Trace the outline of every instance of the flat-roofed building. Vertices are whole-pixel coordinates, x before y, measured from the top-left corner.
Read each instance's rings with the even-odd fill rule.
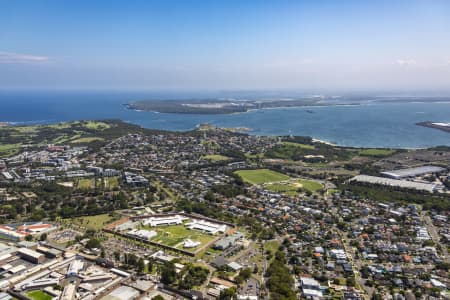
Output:
[[[15,241],[20,241],[24,240],[27,235],[29,235],[28,233],[24,232],[19,232],[17,231],[13,228],[8,226],[2,225],[0,225],[0,237]]]
[[[188,219],[180,215],[174,215],[172,216],[158,216],[152,217],[145,219],[142,221],[143,225],[148,225],[152,227],[159,226],[175,225],[179,225],[183,223],[183,220]]]
[[[194,248],[200,245],[202,243],[198,241],[192,241],[191,239],[187,239],[183,241],[183,248]]]
[[[192,230],[198,230],[206,232],[210,234],[214,235],[218,233],[223,233],[226,231],[227,227],[226,225],[222,224],[215,223],[209,222],[205,220],[201,220],[193,219],[192,222],[186,224],[187,228],[191,229]]]
[[[66,277],[77,276],[84,266],[84,262],[82,260],[76,259],[71,262],[68,268],[68,270],[66,274]]]
[[[143,229],[140,230],[135,229],[128,231],[128,233],[127,234],[133,237],[134,237],[148,241],[157,236],[157,232],[152,230],[151,231]]]
[[[139,291],[131,287],[123,285],[117,288],[110,293],[106,296],[100,299],[105,300],[131,300],[135,299],[139,297],[140,293]]]
[[[321,290],[320,289],[320,285],[318,281],[312,278],[306,277],[301,277],[301,282],[302,292],[304,296],[308,299],[318,299],[323,298],[323,294]]]
[[[410,168],[380,172],[383,176],[395,179],[399,179],[418,176],[428,174],[438,173],[446,171],[446,169],[441,167],[433,166],[420,166],[422,167]]]
[[[30,249],[26,248],[20,248],[17,253],[21,258],[36,264],[39,263],[43,263],[45,259],[45,256],[42,254]]]
[[[431,193],[437,189],[437,184],[417,182],[404,180],[392,179],[383,177],[379,177],[366,175],[358,175],[354,177],[349,181],[363,182],[382,185],[399,187],[401,188],[421,190],[427,191]]]
[[[214,247],[215,249],[224,250],[236,244],[237,241],[243,239],[244,235],[243,234],[239,232],[235,232],[233,235],[226,237],[223,238],[218,241],[214,244]]]

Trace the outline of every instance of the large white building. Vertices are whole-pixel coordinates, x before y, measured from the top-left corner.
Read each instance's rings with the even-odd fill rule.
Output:
[[[206,232],[214,235],[220,232],[222,233],[226,232],[227,226],[223,224],[219,224],[210,222],[203,220],[193,219],[192,222],[186,224],[187,228],[193,230],[198,230]]]
[[[420,167],[403,169],[387,171],[381,172],[382,175],[388,177],[395,179],[399,179],[411,177],[414,177],[427,174],[439,173],[447,170],[443,168],[435,166],[422,166]]]
[[[202,243],[198,241],[192,241],[191,239],[187,239],[183,241],[183,247],[186,248],[194,248],[200,245]]]
[[[68,268],[68,270],[66,274],[67,277],[73,276],[77,276],[79,272],[83,269],[84,265],[84,262],[81,260],[76,259],[71,262]]]
[[[438,187],[436,184],[430,183],[425,183],[403,180],[394,179],[365,175],[358,175],[354,177],[349,181],[363,182],[382,185],[393,186],[397,187],[410,189],[423,190],[427,191],[431,193],[435,191]]]
[[[128,235],[146,240],[150,240],[155,237],[157,236],[157,232],[152,230],[151,231],[142,229],[142,230],[133,229],[128,232]]]
[[[142,221],[143,225],[148,225],[152,227],[157,226],[178,225],[183,223],[183,220],[186,220],[187,218],[180,215],[174,215],[172,216],[151,217],[150,217]]]

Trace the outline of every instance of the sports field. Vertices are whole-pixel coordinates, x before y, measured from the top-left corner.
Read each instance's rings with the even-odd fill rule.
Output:
[[[306,190],[310,192],[315,192],[323,188],[322,184],[316,181],[303,179],[299,179],[297,180],[293,180],[288,182],[276,183],[270,183],[265,185],[266,188],[271,191],[282,193],[293,196],[297,195],[299,191]]]
[[[253,184],[259,184],[282,181],[290,179],[290,177],[284,174],[280,173],[267,169],[258,169],[254,170],[244,170],[236,171],[235,174],[239,175],[244,181]]]
[[[189,251],[194,251],[200,248],[214,239],[218,235],[211,235],[195,230],[190,230],[181,224],[182,225],[160,226],[156,227],[144,226],[144,228],[148,230],[154,230],[159,234],[150,241],[155,242],[165,245]],[[183,241],[186,239],[190,239],[195,242],[197,241],[202,243],[200,245],[194,248],[183,248]]]

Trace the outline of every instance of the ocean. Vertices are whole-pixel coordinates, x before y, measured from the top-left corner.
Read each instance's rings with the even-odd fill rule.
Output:
[[[364,147],[421,148],[443,145],[450,146],[450,134],[439,130],[418,126],[414,124],[423,121],[450,122],[450,103],[367,103],[362,105],[285,108],[249,111],[245,113],[228,115],[204,115],[168,114],[128,110],[122,105],[130,101],[148,99],[172,99],[217,97],[217,95],[205,93],[180,93],[113,91],[24,91],[0,90],[0,122],[9,122],[20,125],[27,124],[44,124],[75,120],[119,119],[148,128],[181,131],[194,129],[198,124],[207,123],[222,127],[251,127],[249,134],[262,135],[296,135],[309,136],[343,146]]]

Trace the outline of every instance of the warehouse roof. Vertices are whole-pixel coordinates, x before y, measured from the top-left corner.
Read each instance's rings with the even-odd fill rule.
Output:
[[[387,176],[393,178],[399,178],[412,177],[430,173],[437,173],[447,170],[443,168],[435,166],[421,166],[421,167],[402,169],[389,171],[381,172],[382,175]]]

